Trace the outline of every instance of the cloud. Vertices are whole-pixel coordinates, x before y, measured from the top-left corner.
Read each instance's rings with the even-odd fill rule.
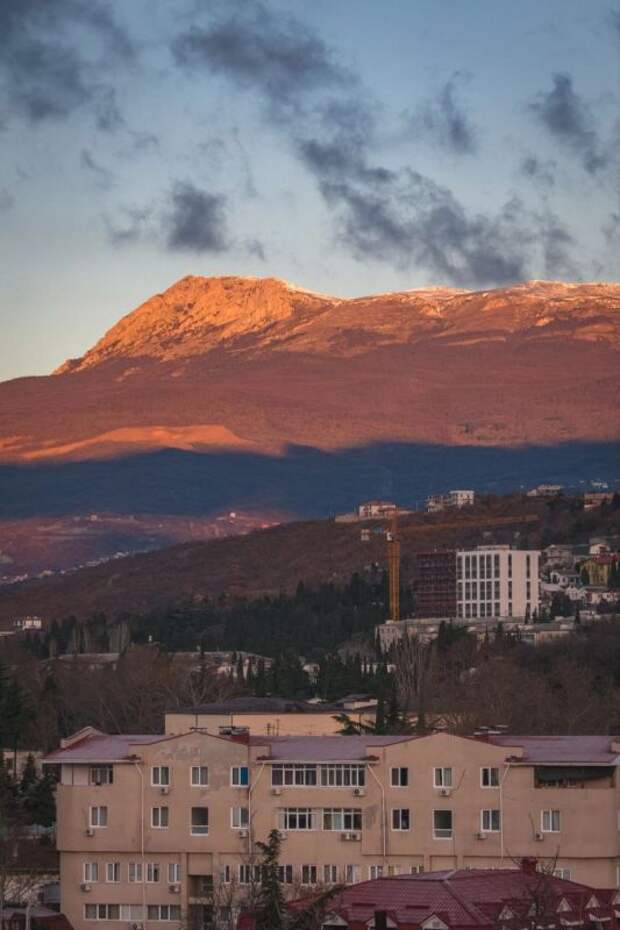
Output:
[[[571,76],[565,73],[557,73],[552,76],[554,88],[547,92],[539,92],[533,102],[529,104],[529,109],[553,137],[576,155],[587,172],[593,175],[608,166],[609,159],[602,146],[596,129],[594,117],[590,106],[574,90]]]
[[[245,241],[245,246],[247,253],[263,262],[267,260],[266,252],[263,243],[257,239],[251,239]]]
[[[555,186],[556,177],[557,163],[553,160],[543,160],[536,156],[531,154],[524,157],[521,162],[519,169],[521,175],[528,178],[542,188],[551,188]]]
[[[164,226],[167,248],[172,251],[213,252],[222,252],[229,248],[226,226],[226,197],[197,188],[191,182],[179,182],[174,185],[170,195],[168,209],[164,217]]]
[[[7,212],[14,207],[15,203],[15,197],[8,190],[4,189],[0,189],[0,213]]]
[[[443,86],[435,98],[427,102],[412,116],[407,117],[411,133],[419,137],[427,137],[440,147],[456,155],[473,154],[477,149],[477,130],[459,98],[458,84],[467,76],[457,70]]]
[[[352,79],[351,75],[336,62],[324,42],[310,29],[294,17],[271,9],[259,0],[247,0],[235,3],[230,0],[224,16],[204,27],[196,26],[176,37],[171,46],[176,63],[191,70],[204,69],[215,75],[222,75],[239,87],[259,92],[267,103],[270,115],[277,120],[292,118],[309,94],[329,88],[346,86]]]
[[[620,212],[611,211],[607,223],[602,228],[603,233],[609,245],[613,245],[620,241]]]
[[[87,149],[83,149],[80,154],[80,166],[93,177],[97,186],[104,190],[109,190],[113,184],[114,176],[112,172],[98,163]]]
[[[0,8],[0,98],[8,114],[21,116],[33,123],[66,118],[80,108],[91,105],[99,128],[108,130],[116,127],[120,118],[112,87],[102,77],[110,67],[133,60],[134,50],[129,37],[116,22],[108,8],[96,0],[2,0]],[[82,51],[94,42],[99,51],[99,57],[87,59]]]
[[[137,242],[147,233],[152,215],[152,209],[124,207],[120,211],[123,217],[122,221],[114,221],[104,215],[103,220],[110,243],[115,247],[119,247]]]
[[[550,211],[538,217],[544,274],[546,278],[559,279],[574,279],[579,278],[580,274],[579,266],[570,251],[576,246],[575,239],[559,218]]]

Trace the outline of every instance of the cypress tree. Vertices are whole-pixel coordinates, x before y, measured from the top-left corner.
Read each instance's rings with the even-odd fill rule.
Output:
[[[267,843],[257,842],[257,846],[262,856],[260,866],[260,886],[255,921],[255,930],[285,930],[285,905],[278,874],[279,870],[279,857],[281,841],[279,831],[275,829],[270,832]]]

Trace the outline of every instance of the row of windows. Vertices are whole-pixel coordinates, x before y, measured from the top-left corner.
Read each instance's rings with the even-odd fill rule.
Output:
[[[500,583],[497,579],[495,582],[489,581],[477,583],[478,582],[467,582],[459,584],[458,597],[459,600],[472,601],[485,601],[498,600],[500,597]]]
[[[146,883],[158,883],[161,879],[161,868],[159,863],[153,862],[130,861],[127,865],[127,879],[129,883],[142,883],[145,879]],[[100,864],[94,860],[93,862],[83,862],[83,882],[88,883],[95,883],[100,881]],[[120,862],[106,862],[105,867],[105,881],[109,883],[116,883],[121,882],[122,871]],[[175,884],[181,882],[181,863],[169,863],[167,867],[167,883]]]
[[[90,767],[89,774],[89,781],[91,785],[108,785],[113,784],[114,772],[112,765]],[[165,788],[171,786],[171,766],[151,766],[151,786]],[[190,784],[194,787],[205,787],[209,785],[209,766],[200,766],[191,766],[189,770]],[[249,766],[233,766],[230,770],[230,786],[243,788],[249,786]]]
[[[320,810],[309,808],[285,808],[279,811],[279,829],[286,831],[298,831],[322,829],[328,831],[358,831],[362,829],[362,811],[358,808],[327,808]]]
[[[457,611],[459,617],[467,619],[475,619],[479,617],[497,617],[501,616],[500,610],[501,608],[500,602],[480,603],[473,602],[473,603],[458,604]],[[508,616],[512,616],[512,604],[508,603]]]
[[[500,558],[499,553],[492,554],[474,554],[459,557],[457,561],[457,576],[460,580],[463,576],[467,579],[472,578],[491,578],[493,575],[498,576],[500,573]],[[512,568],[512,557],[509,553],[508,560],[509,574],[511,574]]]
[[[195,835],[208,834],[209,830],[209,808],[205,806],[191,807],[190,816],[190,833]],[[153,829],[167,829],[170,825],[170,808],[166,806],[156,806],[151,808],[150,824]],[[245,807],[231,807],[230,812],[230,824],[232,829],[246,829],[249,824],[249,809]],[[89,820],[91,828],[104,828],[108,826],[108,806],[91,806]]]
[[[85,904],[84,909],[85,920],[144,921],[144,909],[143,905],[117,904]],[[173,905],[163,904],[161,905],[148,905],[146,911],[148,920],[159,921],[181,921],[181,905]]]
[[[433,770],[433,788],[453,788],[453,771],[452,767],[435,767]],[[498,767],[481,767],[480,772],[480,786],[486,788],[494,788],[500,786],[500,771]],[[393,767],[390,771],[390,781],[391,787],[407,787],[410,783],[410,771],[408,767]]]
[[[281,884],[293,884],[296,876],[302,885],[331,884],[336,884],[341,881],[347,884],[358,883],[362,878],[362,867],[357,864],[350,864],[340,867],[334,864],[319,865],[315,864],[305,864],[298,868],[297,873],[292,865],[282,864],[278,868],[278,878]],[[221,874],[221,880],[225,883],[231,883],[236,880],[242,885],[259,883],[261,879],[261,865],[240,864],[236,872],[230,865],[225,866]],[[383,875],[396,875],[401,874],[401,865],[381,866],[372,864],[368,869],[368,878],[374,878]],[[409,868],[411,874],[422,872],[422,866],[412,864]]]
[[[272,766],[271,775],[271,786],[310,786],[333,787],[363,787],[365,783],[365,766],[357,764],[276,764]]]

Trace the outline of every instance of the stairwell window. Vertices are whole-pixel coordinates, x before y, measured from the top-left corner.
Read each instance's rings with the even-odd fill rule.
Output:
[[[434,770],[434,788],[451,788],[453,784],[452,773],[452,767],[436,767]]]
[[[481,787],[486,788],[496,788],[500,786],[500,777],[499,768],[495,767],[481,767]]]
[[[398,808],[392,810],[392,831],[409,831],[411,825],[410,810],[407,808]]]
[[[409,783],[409,771],[407,767],[393,767],[391,770],[391,787],[407,787]]]
[[[543,810],[541,813],[541,829],[543,833],[553,833],[560,832],[561,828],[561,815],[559,810]]]
[[[157,829],[164,829],[169,827],[169,808],[166,806],[151,807],[151,827]]]
[[[207,787],[209,783],[209,771],[207,766],[191,766],[191,786]]]
[[[233,766],[231,769],[231,785],[234,787],[249,787],[249,770],[248,766]]]
[[[501,832],[501,814],[499,809],[483,809],[481,812],[481,832]]]
[[[433,813],[433,835],[435,839],[450,839],[453,835],[453,814],[451,810],[435,810]]]
[[[108,824],[108,810],[107,806],[90,806],[89,823],[92,828],[105,828]]]
[[[163,787],[168,787],[170,784],[170,768],[167,766],[155,766],[151,768],[151,782],[152,786]]]
[[[191,812],[191,826],[190,831],[192,835],[206,835],[209,831],[209,815],[207,807],[192,807]]]

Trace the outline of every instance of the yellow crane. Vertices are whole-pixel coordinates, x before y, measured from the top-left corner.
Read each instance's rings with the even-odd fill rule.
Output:
[[[396,510],[390,519],[390,527],[387,533],[388,561],[389,595],[389,600],[390,614],[388,622],[395,622],[400,620],[400,541],[398,535],[398,515]]]

